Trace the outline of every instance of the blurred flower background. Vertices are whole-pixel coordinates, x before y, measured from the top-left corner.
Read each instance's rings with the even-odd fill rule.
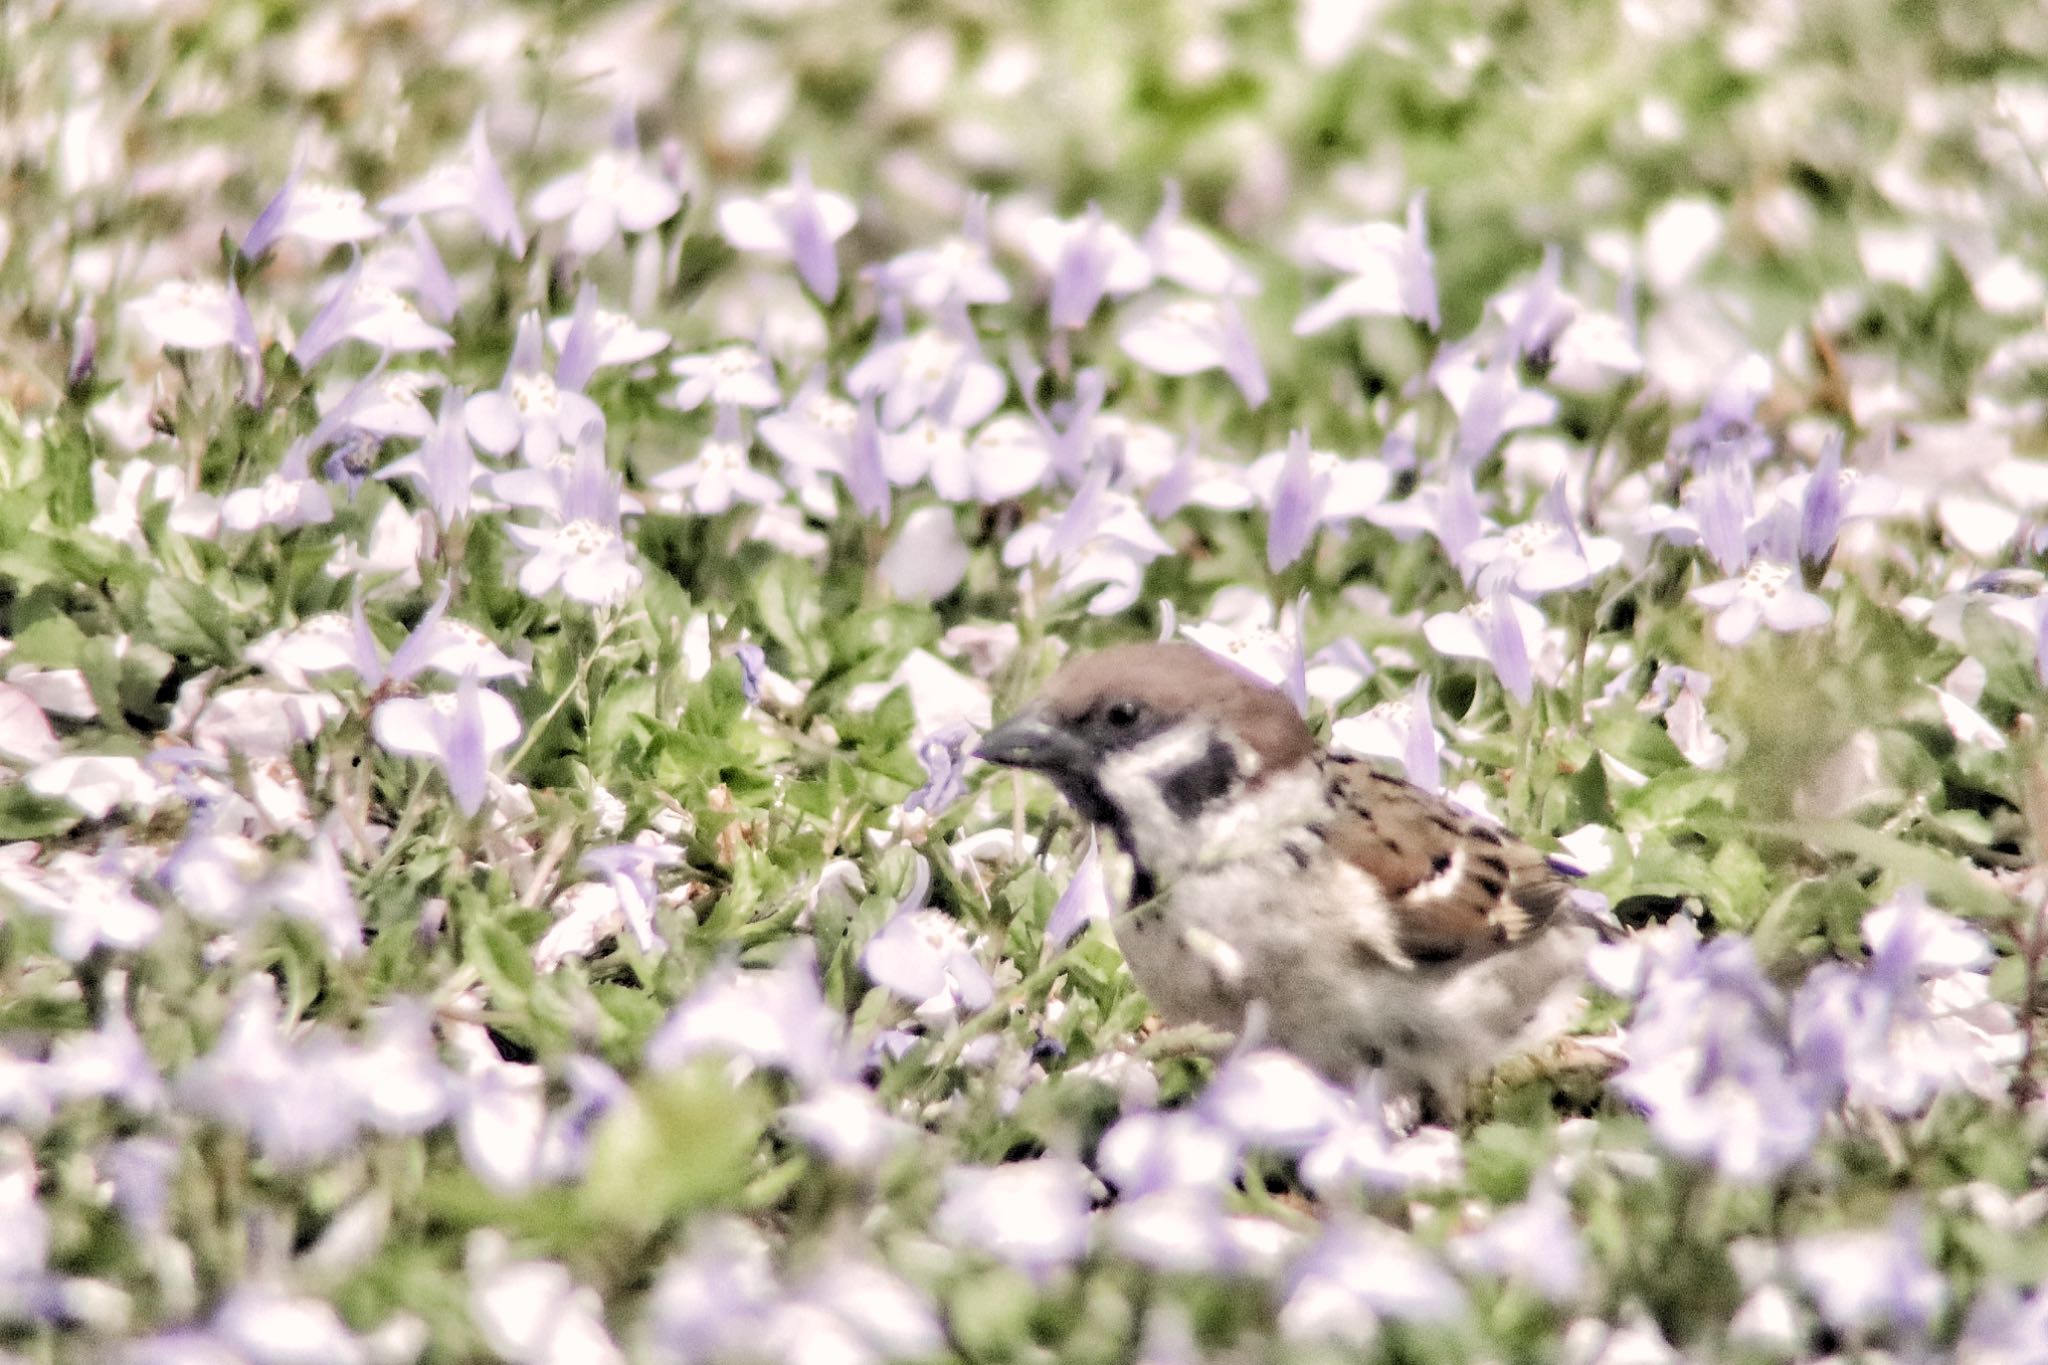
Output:
[[[1229,0],[275,5],[104,0],[0,6],[0,1229],[0,1361],[250,1362],[927,1360],[2048,1358],[2048,1102],[2043,1102],[2048,498],[2048,12],[2033,4]],[[1464,1129],[1416,1128],[1279,1054],[1155,1026],[1110,941],[1122,861],[1058,820],[1049,794],[965,756],[1071,650],[1156,635],[1190,638],[1286,688],[1324,736],[1559,849],[1634,932],[1598,955],[1577,1035],[1485,1084]]]

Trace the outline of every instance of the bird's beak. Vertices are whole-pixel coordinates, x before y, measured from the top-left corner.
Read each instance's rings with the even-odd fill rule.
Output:
[[[1092,763],[1092,755],[1084,745],[1043,711],[1033,708],[1020,713],[985,734],[975,751],[977,756],[989,762],[1052,774],[1085,772]]]

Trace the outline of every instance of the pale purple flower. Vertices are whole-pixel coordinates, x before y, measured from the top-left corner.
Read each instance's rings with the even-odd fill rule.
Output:
[[[331,289],[318,312],[296,339],[291,353],[301,367],[309,369],[343,341],[357,340],[388,354],[448,350],[455,344],[451,334],[427,320],[413,302],[389,285],[366,278],[363,261],[357,261]]]
[[[1175,634],[1226,660],[1269,685],[1287,690],[1306,715],[1306,662],[1302,638],[1303,598],[1284,606],[1277,616],[1267,595],[1247,587],[1233,586],[1216,592],[1203,619],[1181,622],[1173,612],[1166,622]]]
[[[438,324],[447,324],[458,314],[460,294],[429,234],[416,218],[407,223],[403,237],[384,243],[364,258],[362,284],[372,287],[383,286],[395,295],[419,299],[418,310]]]
[[[103,819],[119,806],[149,811],[167,795],[164,785],[139,759],[125,755],[85,753],[62,754],[41,762],[28,772],[26,786],[38,796],[66,801],[92,819]]]
[[[1047,917],[1044,933],[1046,951],[1050,953],[1063,947],[1092,923],[1108,924],[1114,915],[1094,833],[1090,832],[1087,850]]]
[[[1453,464],[1438,482],[1424,483],[1402,502],[1383,504],[1367,511],[1366,518],[1404,542],[1424,533],[1434,536],[1452,561],[1461,563],[1471,544],[1498,529],[1497,524],[1487,515],[1469,469]]]
[[[1769,360],[1752,352],[1722,374],[1710,390],[1697,419],[1674,430],[1671,441],[1673,452],[1699,471],[1719,465],[1751,466],[1771,452],[1772,440],[1755,418],[1773,383]]]
[[[1684,543],[1684,532],[1690,525],[1701,544],[1724,572],[1738,573],[1753,559],[1752,523],[1756,516],[1752,472],[1746,463],[1716,463],[1696,474],[1687,484],[1681,513],[1663,533],[1675,543]]]
[[[1182,215],[1182,193],[1178,182],[1170,179],[1165,182],[1161,206],[1144,235],[1142,244],[1160,277],[1197,293],[1224,296],[1248,296],[1260,293],[1258,280],[1207,231],[1185,221]]]
[[[470,215],[490,239],[516,258],[524,255],[524,236],[515,204],[490,147],[482,114],[472,124],[463,157],[438,164],[422,178],[379,201],[379,211],[394,216],[416,216],[452,212]]]
[[[1252,338],[1239,308],[1232,300],[1159,295],[1134,305],[1123,317],[1118,336],[1124,351],[1144,367],[1165,375],[1186,376],[1213,369],[1225,371],[1251,408],[1259,408],[1270,394],[1270,386]]]
[[[304,687],[307,675],[346,669],[354,673],[365,690],[373,690],[388,681],[404,682],[432,668],[457,678],[468,672],[484,679],[527,676],[529,667],[510,658],[477,627],[443,617],[453,585],[444,584],[443,590],[387,663],[364,615],[360,599],[346,616],[335,611],[312,617],[293,628],[272,633],[248,646],[247,658],[294,687]]]
[[[1456,463],[1468,469],[1476,467],[1489,457],[1505,435],[1524,428],[1549,425],[1555,420],[1559,406],[1550,394],[1522,386],[1518,375],[1519,357],[1512,345],[1498,345],[1483,366],[1465,350],[1445,356],[1432,370],[1433,381],[1459,417],[1454,453]]]
[[[651,1334],[663,1361],[697,1361],[760,1347],[767,1320],[781,1307],[784,1296],[767,1243],[757,1230],[735,1220],[721,1219],[691,1228],[688,1251],[667,1261],[653,1286],[648,1309]]]
[[[142,556],[152,552],[144,532],[144,519],[147,508],[168,504],[166,525],[184,535],[210,539],[217,531],[217,502],[208,495],[189,492],[187,472],[179,466],[157,464],[146,458],[132,457],[116,461],[94,461],[91,471],[95,515],[87,525],[90,532],[122,543]],[[82,675],[75,670],[59,670],[77,676],[82,684]],[[28,672],[18,665],[9,674]]]
[[[814,187],[807,164],[801,161],[793,168],[791,184],[758,197],[734,197],[721,204],[717,214],[720,232],[735,249],[792,261],[806,287],[820,301],[830,304],[839,292],[839,269],[834,244],[852,230],[859,217],[853,202],[842,195]]]
[[[1646,364],[1632,325],[1616,313],[1592,309],[1558,287],[1562,261],[1556,246],[1548,247],[1542,268],[1528,284],[1501,292],[1490,301],[1491,309],[1507,328],[1519,352],[1551,387],[1579,393],[1595,393],[1608,389],[1615,381],[1640,374]],[[1629,313],[1625,298],[1620,313]]]
[[[384,234],[385,224],[367,209],[363,196],[353,189],[301,180],[296,168],[254,221],[240,246],[241,255],[254,260],[276,242],[292,237],[323,248],[369,240]]]
[[[902,804],[903,809],[930,812],[933,816],[941,815],[965,794],[966,743],[975,736],[970,727],[955,724],[922,737],[917,747],[918,758],[926,773],[926,783],[908,795]]]
[[[790,1285],[780,1284],[768,1246],[755,1230],[727,1220],[694,1230],[687,1255],[670,1259],[656,1282],[650,1305],[652,1336],[659,1361],[670,1362],[741,1358],[792,1365],[825,1360],[854,1365],[878,1365],[888,1360],[933,1358],[943,1353],[945,1340],[927,1297],[892,1273],[865,1260],[835,1252]]]
[[[791,951],[772,970],[744,969],[732,964],[718,969],[678,1005],[647,1043],[646,1066],[666,1071],[704,1054],[743,1058],[755,1065],[784,1071],[808,1090],[845,1076],[850,1064],[843,1017],[823,999],[812,955],[803,947]]]
[[[435,420],[422,395],[446,384],[445,376],[428,370],[394,369],[379,374],[363,393],[356,393],[353,382],[331,401],[323,394],[323,409],[330,412],[337,402],[353,401],[347,424],[353,431],[382,440],[393,438],[424,440],[433,432]]]
[[[1120,1200],[1104,1214],[1108,1245],[1127,1257],[1153,1269],[1183,1275],[1230,1275],[1248,1268],[1238,1232],[1242,1226],[1255,1220],[1230,1217],[1220,1188],[1188,1186],[1161,1190]]]
[[[1728,741],[1712,729],[1707,717],[1705,700],[1712,686],[1712,677],[1694,670],[1663,663],[1659,668],[1650,690],[1638,707],[1651,714],[1661,714],[1672,742],[1689,762],[1703,769],[1716,770],[1726,761]]]
[[[342,959],[360,957],[364,947],[362,919],[355,900],[352,880],[343,865],[331,831],[323,831],[312,839],[305,858],[276,869],[257,890],[258,903],[266,903],[286,916],[311,926],[318,932],[331,953]]]
[[[1464,1176],[1464,1164],[1458,1135],[1446,1128],[1426,1124],[1406,1132],[1391,1116],[1382,1081],[1375,1073],[1351,1100],[1338,1120],[1303,1156],[1299,1167],[1305,1184],[1325,1198],[1360,1189],[1378,1192],[1418,1191],[1454,1187]]]
[[[994,997],[993,981],[974,949],[977,945],[957,919],[925,905],[930,879],[930,865],[919,859],[915,879],[893,914],[861,950],[860,965],[872,981],[913,1005],[920,1016],[937,1022],[986,1009]],[[948,727],[948,734],[967,727]]]
[[[535,192],[528,208],[540,223],[567,221],[564,245],[571,254],[585,258],[608,246],[623,233],[647,232],[672,218],[681,207],[682,197],[674,184],[646,164],[640,154],[630,117],[622,117],[615,128],[612,145],[598,152],[583,169],[557,177]]]
[[[922,414],[949,428],[973,428],[1000,407],[1008,385],[1002,370],[982,357],[978,341],[962,317],[955,317],[942,324],[923,327],[910,335],[885,336],[846,374],[846,389],[855,399],[877,397],[881,426],[891,431],[899,430]]]
[[[844,1169],[871,1172],[887,1158],[917,1138],[917,1129],[884,1111],[874,1091],[864,1084],[836,1082],[821,1086],[811,1097],[783,1107],[780,1122],[796,1137]]]
[[[206,281],[168,280],[125,304],[125,311],[146,329],[165,347],[196,352],[225,348],[254,347],[255,328],[237,286]]]
[[[857,1256],[838,1253],[814,1268],[794,1284],[793,1300],[823,1320],[833,1322],[874,1360],[936,1359],[946,1352],[947,1340],[931,1301],[924,1292],[885,1268]],[[786,1359],[801,1360],[815,1337],[793,1324],[781,1334]]]
[[[337,1156],[355,1142],[365,1117],[352,1077],[350,1048],[336,1035],[323,1029],[288,1038],[274,985],[267,977],[255,976],[238,989],[238,1002],[211,1048],[181,1072],[175,1085],[181,1105],[249,1136],[261,1154],[283,1166],[302,1167]]]
[[[636,841],[587,849],[579,863],[580,868],[603,879],[615,894],[624,922],[642,952],[653,953],[666,946],[653,924],[653,915],[657,889],[654,877],[655,869],[675,866],[683,862],[683,850],[665,843]]]
[[[460,1077],[443,1065],[435,1038],[435,1014],[425,1003],[400,997],[390,998],[370,1011],[368,1040],[352,1050],[342,1073],[353,1091],[367,1127],[384,1134],[417,1135],[437,1127],[450,1115],[459,1097]]]
[[[875,569],[894,595],[905,601],[931,603],[952,594],[964,580],[970,561],[970,550],[957,531],[955,509],[946,503],[919,507],[905,518]]]
[[[1091,203],[1082,218],[1063,220],[1049,215],[1034,219],[1025,227],[1025,247],[1034,262],[1050,280],[1049,315],[1054,329],[1077,329],[1087,325],[1104,296],[1125,297],[1149,285],[1155,274],[1150,257],[1123,228],[1104,219],[1098,207]]]
[[[1441,326],[1433,259],[1428,243],[1423,194],[1417,193],[1409,202],[1404,225],[1380,222],[1317,229],[1308,234],[1304,246],[1314,262],[1349,275],[1330,293],[1303,311],[1292,328],[1297,336],[1314,335],[1345,319],[1369,316],[1405,316],[1436,332]]]
[[[1408,696],[1377,704],[1361,715],[1338,719],[1331,728],[1331,746],[1334,751],[1384,759],[1401,764],[1407,780],[1433,792],[1442,787],[1441,739],[1434,727],[1429,678],[1419,677]]]
[[[102,991],[106,1009],[97,1030],[61,1035],[52,1046],[48,1061],[41,1067],[43,1087],[50,1099],[60,1101],[87,1098],[115,1098],[131,1113],[144,1114],[160,1111],[168,1095],[164,1080],[142,1041],[119,994],[127,982],[126,972],[114,972],[108,977],[108,988]]]
[[[464,413],[470,435],[482,449],[499,456],[518,448],[529,466],[546,466],[593,422],[602,423],[602,413],[590,399],[545,371],[542,361],[542,329],[538,313],[527,313],[519,324],[512,355],[500,387],[470,396]]]
[[[1270,573],[1278,574],[1298,560],[1307,548],[1317,524],[1318,488],[1311,463],[1307,432],[1298,429],[1292,436],[1268,498],[1269,515],[1266,555]]]
[[[302,1362],[332,1362],[336,1365],[365,1365],[373,1358],[365,1342],[352,1333],[336,1309],[324,1300],[309,1295],[293,1294],[278,1285],[246,1280],[231,1289],[211,1320],[210,1333],[222,1346],[259,1365],[298,1365]]]
[[[1807,482],[1800,506],[1797,556],[1810,584],[1817,584],[1832,557],[1844,514],[1845,499],[1841,467],[1842,438],[1838,435],[1829,442],[1818,465]]]
[[[988,422],[967,441],[925,420],[914,424],[896,439],[925,439],[928,453],[908,463],[926,462],[925,472],[935,492],[950,502],[996,503],[1014,499],[1042,485],[1052,467],[1053,454],[1040,429],[1028,419],[1007,413]],[[885,461],[894,442],[884,437]]]
[[[1120,458],[1122,484],[1144,491],[1146,513],[1162,522],[1189,505],[1223,511],[1242,512],[1257,505],[1257,497],[1247,485],[1246,466],[1202,456],[1193,440],[1176,441],[1152,424],[1134,424],[1109,416],[1099,424],[1105,431],[1105,442]],[[1165,464],[1154,464],[1147,459],[1147,447],[1162,446],[1170,452]]]
[[[1006,566],[1046,565],[1058,569],[1056,591],[1063,595],[1092,590],[1087,610],[1092,615],[1112,615],[1125,609],[1138,599],[1147,563],[1173,551],[1132,497],[1108,489],[1109,470],[1099,468],[1080,488],[1064,511],[1047,514],[1013,534],[1003,546],[1002,559]]]
[[[542,509],[549,524],[537,527],[508,523],[504,533],[530,554],[518,573],[519,588],[530,596],[540,597],[558,588],[570,599],[594,606],[616,605],[638,590],[644,575],[621,531],[623,511],[639,506],[624,494],[621,479],[609,469],[605,454],[605,432],[601,421],[588,424],[577,439],[573,461],[568,468],[519,471],[495,479],[494,486],[507,501]]]
[[[1914,1338],[1926,1334],[1947,1301],[1946,1281],[1939,1270],[1930,1263],[1924,1250],[1921,1220],[1911,1208],[1901,1205],[1887,1229],[1855,1229],[1815,1234],[1797,1239],[1790,1251],[1792,1269],[1827,1323],[1840,1333],[1860,1334],[1883,1327]]]
[[[1293,1267],[1279,1317],[1280,1332],[1291,1340],[1335,1340],[1362,1350],[1376,1338],[1382,1317],[1429,1323],[1454,1321],[1467,1311],[1465,1292],[1441,1262],[1400,1231],[1380,1223],[1344,1219],[1327,1222],[1315,1244]]]
[[[1055,469],[1062,480],[1075,484],[1083,481],[1097,453],[1098,432],[1109,420],[1101,412],[1107,392],[1108,379],[1099,368],[1084,368],[1073,377],[1071,394],[1045,408],[1036,396],[1045,371],[1021,344],[1013,339],[1009,361],[1024,405],[1038,424],[1054,454]]]
[[[288,531],[333,520],[333,502],[323,485],[310,474],[305,446],[299,445],[288,451],[283,465],[254,486],[234,490],[221,501],[221,524],[225,530],[248,532],[267,527]]]
[[[1371,459],[1348,459],[1331,452],[1311,448],[1306,431],[1293,432],[1287,447],[1262,454],[1246,471],[1246,485],[1268,510],[1276,525],[1291,527],[1298,520],[1310,528],[1343,523],[1370,515],[1383,501],[1391,482],[1391,474],[1381,462]]]
[[[788,465],[809,474],[827,473],[845,479],[849,473],[855,432],[861,414],[855,404],[830,391],[823,367],[813,370],[795,396],[781,410],[761,417],[756,424],[761,441]]]
[[[876,282],[899,296],[912,307],[929,315],[948,312],[956,305],[1001,304],[1011,299],[1011,287],[993,263],[989,248],[986,223],[988,200],[986,195],[970,196],[961,232],[934,247],[917,248],[897,256],[874,270]]]
[[[1496,535],[1483,536],[1468,543],[1457,562],[1478,591],[1488,593],[1502,587],[1529,598],[1585,588],[1622,561],[1622,547],[1613,540],[1579,530],[1577,515],[1566,504],[1561,477],[1546,497],[1542,516],[1517,524]]]
[[[1813,628],[1829,621],[1832,612],[1826,601],[1800,587],[1791,568],[1759,558],[1741,574],[1693,589],[1690,598],[1718,614],[1714,624],[1714,636],[1725,645],[1738,646],[1749,640],[1760,624],[1783,634]]]
[[[390,752],[428,759],[442,769],[459,810],[473,817],[484,802],[490,759],[516,741],[521,733],[519,718],[511,703],[495,692],[480,687],[474,673],[465,673],[455,693],[416,698],[399,697],[383,701],[372,714],[371,731],[379,743]]]
[[[480,1025],[453,1024],[448,1027],[450,1042],[466,1064],[454,1119],[458,1147],[469,1170],[490,1190],[505,1195],[521,1194],[552,1174],[547,1160],[548,1116],[544,1091],[546,1076],[539,1066],[505,1061]]]
[[[899,430],[879,432],[877,443],[882,472],[891,485],[909,487],[925,480],[936,470],[945,470],[943,476],[964,493],[968,486],[967,434],[962,428],[927,414],[916,418]]]
[[[1554,1304],[1574,1302],[1585,1288],[1588,1260],[1565,1194],[1548,1180],[1539,1180],[1522,1203],[1498,1212],[1479,1230],[1459,1237],[1452,1245],[1452,1257],[1461,1267],[1495,1276],[1530,1290]]]
[[[115,1141],[103,1148],[98,1165],[112,1186],[113,1203],[133,1237],[145,1241],[163,1234],[168,1228],[173,1185],[185,1148],[170,1139],[152,1135],[140,1135]]]
[[[22,1292],[24,1297],[41,1297],[39,1286],[48,1267],[50,1219],[37,1198],[39,1177],[33,1149],[20,1133],[0,1133],[0,1220],[9,1230],[9,1237],[0,1240],[0,1291],[7,1294],[10,1322],[17,1322],[15,1292]]]
[[[1095,1169],[1116,1188],[1121,1198],[1132,1199],[1163,1190],[1224,1187],[1236,1178],[1240,1159],[1240,1140],[1193,1110],[1141,1111],[1124,1116],[1104,1134],[1096,1150]]]
[[[1612,1085],[1647,1114],[1652,1134],[1679,1155],[1714,1166],[1725,1177],[1742,1183],[1773,1179],[1805,1156],[1818,1136],[1828,1097],[1826,1081],[1802,1073],[1790,1052],[1783,1000],[1758,969],[1750,943],[1736,936],[1705,943],[1668,933],[1655,943],[1634,945],[1642,957],[1640,996],[1626,1042],[1628,1065]]]
[[[2024,1044],[2011,1011],[1991,997],[1986,971],[1994,958],[1990,943],[1977,928],[1932,908],[1915,888],[1866,913],[1861,931],[1872,958],[1862,967],[1826,962],[1810,974],[1793,1001],[1791,1032],[1796,1052],[1803,1067],[1842,1086],[1850,1102],[1902,1117],[1917,1115],[1945,1091],[1962,1089],[1994,1097],[2010,1088],[2010,1069],[2018,1060]]]
[[[349,434],[359,409],[375,393],[383,362],[355,384],[317,421],[312,430],[288,446],[278,469],[255,487],[234,490],[221,503],[221,524],[228,530],[249,531],[268,526],[286,530],[329,522],[333,515],[333,503],[325,487],[311,473],[312,458]]]
[[[1304,1152],[1346,1120],[1348,1099],[1291,1054],[1271,1049],[1259,1049],[1234,1055],[1218,1072],[1200,1101],[1199,1111],[1211,1122],[1247,1146],[1293,1153]]]
[[[635,364],[652,358],[673,344],[670,333],[645,325],[627,314],[596,306],[594,287],[587,285],[579,295],[576,311],[569,317],[552,319],[545,327],[546,338],[559,354],[557,380],[567,387],[580,389],[596,369]]]
[[[1423,634],[1431,646],[1443,655],[1488,662],[1504,688],[1525,706],[1532,696],[1536,672],[1533,662],[1543,654],[1548,628],[1541,610],[1497,585],[1491,595],[1467,605],[1458,612],[1433,614],[1423,622]],[[1546,684],[1555,681],[1546,668]]]
[[[1024,1273],[1040,1278],[1074,1263],[1085,1253],[1088,1237],[1089,1174],[1080,1164],[1064,1158],[1045,1157],[986,1168],[955,1166],[944,1172],[945,1195],[934,1221],[935,1232],[950,1241],[986,1252]]]
[[[715,351],[682,356],[671,363],[670,369],[681,381],[672,398],[677,406],[688,412],[708,401],[719,407],[762,409],[778,405],[782,400],[773,365],[752,346],[730,344]]]
[[[763,505],[784,500],[788,491],[773,476],[752,466],[748,457],[749,445],[736,412],[723,410],[715,421],[713,434],[702,443],[694,457],[648,478],[648,487],[655,492],[655,506],[663,510],[709,516],[724,514],[737,504]]]
[[[512,1261],[503,1234],[487,1228],[472,1234],[466,1248],[466,1272],[469,1283],[468,1307],[471,1319],[491,1351],[512,1365],[625,1365],[626,1358],[605,1328],[603,1302],[594,1289],[577,1283],[565,1266],[545,1259]]]
[[[2048,1290],[2037,1287],[2025,1297],[2009,1283],[1995,1282],[1981,1288],[1971,1306],[1954,1358],[1965,1365],[2043,1365],[2048,1356]]]
[[[476,459],[465,415],[467,399],[461,388],[451,388],[443,391],[438,417],[430,433],[413,452],[387,464],[377,472],[378,479],[410,478],[429,504],[442,531],[448,530],[476,512],[491,510],[496,504],[479,490],[491,473]]]

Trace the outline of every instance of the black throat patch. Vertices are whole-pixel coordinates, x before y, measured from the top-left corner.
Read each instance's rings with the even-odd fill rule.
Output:
[[[1237,755],[1228,743],[1220,737],[1212,737],[1203,753],[1190,763],[1165,775],[1161,782],[1161,796],[1171,812],[1180,819],[1189,820],[1236,785],[1239,775]]]

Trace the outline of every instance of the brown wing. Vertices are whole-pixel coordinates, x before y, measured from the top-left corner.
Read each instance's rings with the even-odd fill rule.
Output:
[[[1549,923],[1567,901],[1570,881],[1540,852],[1416,786],[1347,757],[1331,756],[1323,762],[1330,802],[1342,813],[1327,835],[1334,852],[1363,869],[1383,887],[1395,921],[1397,945],[1416,966],[1476,961],[1530,937]]]

